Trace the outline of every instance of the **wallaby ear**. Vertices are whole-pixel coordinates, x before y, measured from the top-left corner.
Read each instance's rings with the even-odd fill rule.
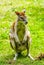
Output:
[[[17,16],[18,14],[19,16],[19,12],[15,12]]]
[[[23,10],[24,14],[26,11],[24,8]]]

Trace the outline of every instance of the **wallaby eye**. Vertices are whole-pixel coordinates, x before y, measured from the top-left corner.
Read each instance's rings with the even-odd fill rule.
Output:
[[[20,17],[24,22],[26,17],[20,16]]]
[[[20,18],[23,19],[23,17]]]
[[[25,21],[23,17],[20,18],[24,21]]]
[[[23,16],[20,16],[21,19],[24,19]]]

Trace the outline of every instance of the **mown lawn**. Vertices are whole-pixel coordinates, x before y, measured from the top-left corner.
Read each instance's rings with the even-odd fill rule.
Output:
[[[26,13],[28,21],[28,25],[27,26],[31,33],[32,41],[31,47],[30,48],[30,52],[33,57],[35,57],[39,55],[40,53],[44,53],[44,0],[0,0],[0,65],[44,65],[44,59],[40,60],[33,61],[31,60],[27,57],[22,57],[24,56],[17,58],[19,59],[15,62],[11,64],[9,64],[9,60],[12,60],[14,56],[14,54],[15,52],[11,49],[9,39],[9,32],[11,24],[15,21],[16,18],[15,11],[22,11],[23,7],[24,8],[26,9]]]

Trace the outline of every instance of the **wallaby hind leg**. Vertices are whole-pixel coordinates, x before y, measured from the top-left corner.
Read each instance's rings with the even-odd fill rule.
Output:
[[[18,56],[18,53],[16,53],[14,59],[12,60],[16,60]]]
[[[35,60],[34,59],[31,55],[29,51],[29,47],[27,45],[27,55],[31,60]]]
[[[31,60],[35,60],[34,59],[31,55],[29,50],[30,44],[28,44],[28,39],[26,43],[27,45],[26,44],[27,51],[27,55]]]
[[[15,43],[14,39],[11,38],[10,40],[10,44],[13,50],[15,49]]]

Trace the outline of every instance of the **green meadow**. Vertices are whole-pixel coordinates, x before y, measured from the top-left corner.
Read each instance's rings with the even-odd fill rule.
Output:
[[[43,58],[40,60],[32,61],[30,58],[21,56],[16,60],[16,62],[10,64],[9,61],[10,59],[11,61],[14,57],[15,53],[14,49],[13,51],[10,45],[9,36],[9,32],[11,24],[17,19],[17,17],[15,13],[15,11],[21,11],[25,8],[26,9],[26,13],[28,22],[27,27],[31,34],[32,39],[32,43],[30,49],[30,53],[34,58],[38,56],[40,53],[44,53],[44,0],[0,0],[0,65],[44,65],[44,58]],[[27,52],[24,52],[24,56],[26,53]]]

